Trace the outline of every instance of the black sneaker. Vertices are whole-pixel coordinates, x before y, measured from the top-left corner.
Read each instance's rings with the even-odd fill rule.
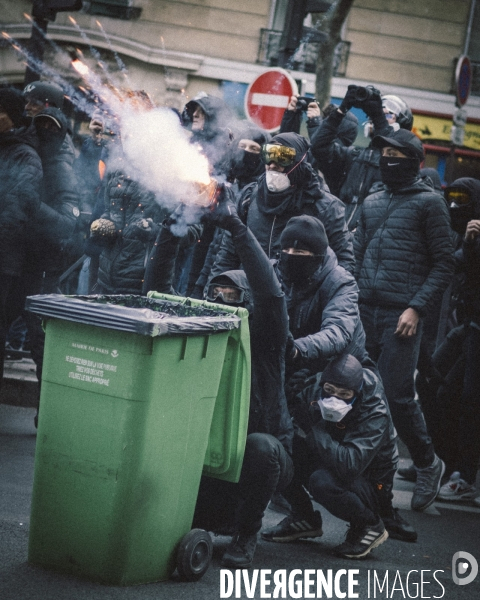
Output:
[[[429,507],[435,500],[440,488],[443,474],[445,470],[445,463],[435,455],[432,465],[423,469],[416,468],[417,478],[411,501],[411,510],[422,511]]]
[[[388,516],[382,515],[382,520],[389,535],[393,539],[409,542],[415,542],[417,539],[417,533],[411,525],[404,519],[400,515],[397,508],[393,508],[392,514]]]
[[[222,566],[233,568],[244,568],[248,567],[252,564],[257,542],[257,534],[249,535],[236,534],[232,539],[227,548],[222,559]]]
[[[351,525],[346,537],[345,542],[335,548],[333,553],[345,558],[354,558],[356,559],[365,557],[370,551],[386,541],[389,535],[381,519],[375,525],[359,526]]]
[[[298,539],[307,538],[319,537],[323,535],[322,524],[322,520],[319,511],[315,511],[313,518],[304,519],[295,515],[290,515],[286,517],[279,523],[275,526],[271,528],[263,530],[261,534],[262,538],[268,541],[279,542],[290,542]]]
[[[408,467],[404,468],[399,468],[397,471],[398,476],[407,481],[412,482],[416,482],[417,476],[417,472],[413,463]]]

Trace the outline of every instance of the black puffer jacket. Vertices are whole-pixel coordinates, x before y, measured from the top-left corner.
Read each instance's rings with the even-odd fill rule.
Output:
[[[297,402],[306,405],[310,418],[311,428],[307,435],[307,443],[318,456],[322,464],[334,473],[341,481],[350,482],[356,477],[362,475],[374,484],[383,484],[385,493],[390,491],[398,462],[398,454],[395,441],[396,435],[380,379],[371,370],[363,368],[363,387],[351,410],[341,421],[342,428],[338,427],[338,423],[325,421],[316,402],[321,396],[321,373],[317,374],[315,382],[304,390],[297,398]]]
[[[359,213],[358,208],[362,205],[363,201],[369,193],[374,183],[381,181],[379,165],[381,150],[376,148],[369,147],[365,148],[354,146],[347,147],[336,139],[344,118],[338,111],[334,111],[325,119],[317,130],[312,140],[311,152],[316,160],[320,170],[330,173],[336,170],[341,181],[341,186],[338,193],[339,197],[344,203],[346,207],[346,220],[350,230],[356,229]],[[374,131],[376,135],[383,135],[387,136],[393,132],[392,127],[388,126],[378,131]]]
[[[35,131],[32,127],[27,128],[24,127],[0,134],[0,273],[17,276],[21,273],[24,266],[28,237],[28,227],[34,220],[40,205],[40,194],[42,178],[42,167],[40,158],[37,152],[38,142]]]
[[[410,185],[393,192],[385,186],[365,199],[354,241],[356,260],[356,277],[360,291],[360,302],[371,305],[404,309],[408,307],[414,308],[421,316],[425,315],[429,306],[436,301],[449,284],[454,272],[454,258],[449,213],[444,199],[434,191],[428,182],[418,178]],[[393,203],[398,203],[398,207],[381,223]]]
[[[109,173],[105,193],[105,211],[101,217],[114,222],[117,234],[114,245],[104,249],[100,256],[98,280],[100,292],[110,294],[141,294],[146,266],[158,229],[152,228],[150,235],[139,237],[139,229],[135,224],[144,219],[152,218],[154,225],[159,225],[167,215],[167,211],[158,205],[153,194],[136,181],[127,176],[123,170],[115,170]]]
[[[367,356],[365,348],[365,335],[358,311],[358,288],[353,276],[340,266],[332,250],[328,248],[324,262],[314,275],[309,286],[297,290],[294,285],[289,289],[283,282],[283,288],[286,294],[290,330],[295,340],[295,344],[301,356],[301,364],[297,364],[298,368],[309,368],[313,373],[323,369],[329,358],[346,353],[351,354],[362,364]]]
[[[74,251],[74,241],[73,236],[80,213],[79,204],[78,184],[73,167],[75,156],[73,146],[65,142],[68,130],[68,120],[58,108],[47,108],[35,117],[34,122],[45,115],[53,117],[62,126],[55,143],[47,143],[40,141],[39,152],[41,157],[44,177],[41,192],[42,201],[34,223],[30,229],[29,254],[34,262],[45,271],[60,271],[67,268],[77,257]],[[79,242],[78,248],[82,249]]]

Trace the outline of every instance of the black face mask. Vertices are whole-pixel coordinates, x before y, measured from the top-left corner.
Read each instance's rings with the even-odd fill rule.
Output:
[[[41,127],[37,128],[37,135],[43,147],[48,146],[49,151],[58,151],[63,143],[64,136],[59,130],[58,132]]]
[[[278,267],[283,280],[289,285],[292,284],[301,285],[307,285],[309,280],[323,263],[324,256],[314,255],[293,255],[282,252],[279,260]]]
[[[383,155],[380,159],[380,169],[382,182],[388,186],[393,185],[393,186],[408,183],[415,179],[418,175],[419,172],[420,162],[418,158],[385,157]]]
[[[237,149],[232,160],[232,171],[235,177],[239,179],[245,179],[261,173],[263,169],[260,168],[263,166],[260,154],[256,154],[242,149]]]
[[[462,236],[465,234],[468,222],[474,218],[474,209],[473,204],[463,206],[450,206],[449,210],[451,219],[451,225],[453,230]]]

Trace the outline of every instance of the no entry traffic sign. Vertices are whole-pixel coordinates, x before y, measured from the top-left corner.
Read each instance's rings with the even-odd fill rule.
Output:
[[[458,60],[455,74],[456,88],[456,104],[460,109],[467,101],[470,93],[472,77],[472,72],[470,59],[466,55],[462,55]]]
[[[267,70],[256,78],[248,87],[245,97],[245,112],[248,118],[256,124],[269,132],[275,132],[280,126],[283,115],[291,96],[298,93],[297,85],[295,81],[285,69],[276,68]]]

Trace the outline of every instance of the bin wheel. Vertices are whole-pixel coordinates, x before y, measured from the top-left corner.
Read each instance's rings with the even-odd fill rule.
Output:
[[[184,581],[198,581],[207,571],[211,561],[213,549],[212,541],[210,536],[205,530],[199,529],[193,529],[183,537],[177,551],[177,569],[180,579]]]

